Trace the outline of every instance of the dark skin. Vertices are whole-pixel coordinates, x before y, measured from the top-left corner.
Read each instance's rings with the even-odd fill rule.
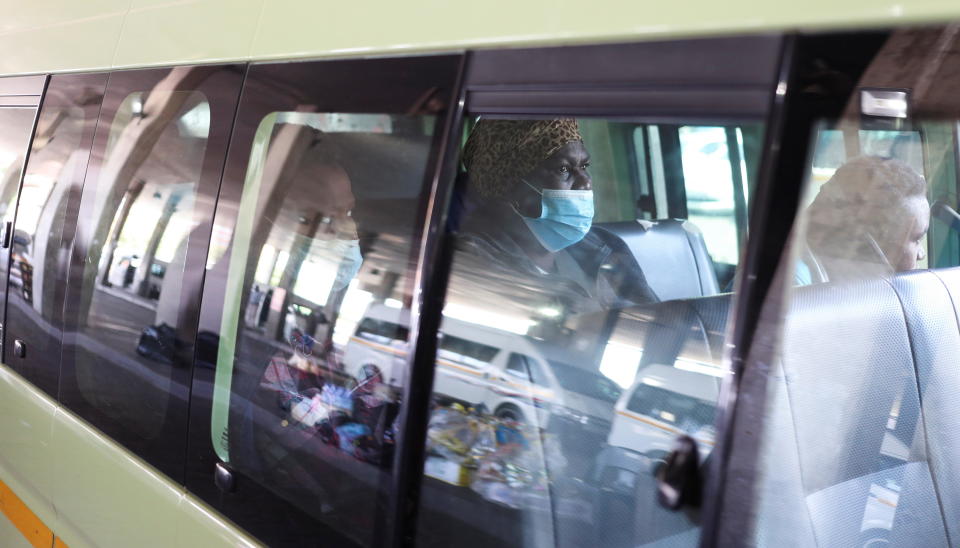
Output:
[[[553,270],[555,262],[554,253],[545,249],[533,235],[521,218],[513,210],[512,204],[524,217],[537,218],[541,216],[541,195],[525,184],[518,182],[501,200],[506,207],[496,207],[496,223],[510,234],[512,238],[522,246],[529,257],[537,266],[546,270]],[[590,164],[590,155],[583,143],[578,140],[566,144],[542,162],[523,178],[535,188],[542,190],[546,189],[565,190],[592,190],[592,179],[587,170]]]

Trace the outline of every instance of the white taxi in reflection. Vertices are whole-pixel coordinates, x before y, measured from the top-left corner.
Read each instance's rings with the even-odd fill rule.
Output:
[[[694,363],[688,363],[681,358],[675,365],[650,364],[639,371],[632,386],[620,397],[615,407],[613,422],[606,445],[597,457],[594,480],[607,496],[620,497],[632,501],[639,476],[650,476],[671,451],[677,436],[685,433],[697,441],[701,462],[714,447],[715,435],[714,425],[715,411],[723,375],[721,369]]]
[[[529,337],[451,318],[445,317],[438,346],[434,393],[443,398],[484,407],[498,417],[547,426],[552,417],[560,417],[584,429],[607,433],[614,405],[621,393],[620,387],[595,370],[570,364],[581,362],[566,356],[564,362],[554,359],[548,347]],[[343,362],[346,372],[360,380],[379,373],[393,386],[401,385],[406,365],[409,311],[375,303],[370,305],[344,350]]]

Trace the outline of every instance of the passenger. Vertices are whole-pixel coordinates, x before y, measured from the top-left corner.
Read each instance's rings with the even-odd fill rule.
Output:
[[[816,198],[807,210],[806,249],[802,252],[795,276],[796,282],[801,285],[819,281],[838,281],[887,275],[916,268],[917,262],[926,255],[922,242],[929,225],[930,208],[926,195],[927,187],[924,178],[906,164],[896,159],[867,156],[852,159],[838,169],[821,188]]]
[[[535,279],[534,285],[554,285],[542,290],[556,295],[563,293],[555,286],[564,285],[580,296],[572,306],[580,311],[652,302],[657,300],[631,255],[616,252],[590,232],[594,215],[592,180],[588,171],[590,157],[575,119],[523,120],[481,119],[470,134],[464,150],[464,164],[470,193],[477,204],[475,210],[466,212],[458,243],[462,250],[479,258],[481,266],[490,265],[511,276]]]

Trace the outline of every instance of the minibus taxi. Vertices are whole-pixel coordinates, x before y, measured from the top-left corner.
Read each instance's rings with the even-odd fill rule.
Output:
[[[960,7],[941,0],[784,4],[737,1],[658,6],[602,0],[576,7],[496,0],[477,6],[432,3],[196,2],[106,1],[6,6],[0,38],[0,543],[10,547],[244,546],[477,547],[960,546],[960,445],[955,434],[960,336],[960,103],[953,84],[960,73]]]

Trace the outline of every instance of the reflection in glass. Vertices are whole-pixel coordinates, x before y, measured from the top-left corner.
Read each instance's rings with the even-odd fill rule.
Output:
[[[783,318],[762,325],[756,339],[779,341],[763,355],[762,392],[755,395],[764,415],[756,461],[757,475],[750,498],[756,501],[752,543],[761,546],[946,546],[956,544],[958,531],[951,491],[956,484],[951,404],[956,390],[957,301],[958,272],[952,268],[959,264],[955,220],[957,179],[956,96],[938,85],[911,96],[910,120],[870,119],[852,107],[841,120],[819,120],[808,137],[813,154],[806,171],[808,199],[798,213],[789,253],[780,266],[787,287],[773,296]],[[957,38],[951,30],[924,28],[892,32],[854,87],[923,88],[922,82],[946,82],[959,68],[955,59],[931,61],[934,52],[957,48]],[[927,231],[939,245],[927,246]],[[823,182],[826,164],[834,170]],[[914,67],[903,74],[892,67]],[[744,383],[750,382],[750,363]]]
[[[704,242],[719,241],[738,249],[731,170],[741,170],[728,153],[726,128],[681,127],[684,162],[661,162],[648,190],[659,195],[658,212],[687,205],[668,202],[674,196],[704,205],[699,213],[731,229],[725,233],[711,224],[703,236],[691,221],[649,218],[652,207],[634,217],[600,221],[599,212],[623,211],[621,200],[644,187],[629,177],[625,157],[607,152],[635,144],[635,131],[620,131],[620,122],[569,119],[507,120],[481,118],[468,133],[451,218],[457,243],[439,336],[418,541],[422,546],[638,546],[654,542],[695,547],[699,529],[683,515],[667,512],[654,503],[654,469],[665,457],[679,433],[694,437],[705,459],[714,445],[713,417],[720,384],[726,372],[719,363],[730,295],[717,294],[716,271]],[[726,191],[703,180],[702,171],[729,173]],[[685,183],[689,193],[664,192],[664,185]],[[691,189],[704,192],[691,198]]]
[[[861,150],[878,154],[845,158],[827,181],[807,189],[810,204],[801,211],[794,246],[798,249],[775,370],[768,385],[767,408],[769,414],[761,452],[762,478],[758,486],[759,519],[756,534],[764,545],[776,545],[782,538],[820,538],[822,545],[896,543],[925,537],[930,545],[944,544],[941,520],[922,454],[927,451],[920,419],[922,401],[916,387],[925,385],[926,358],[938,355],[923,334],[928,325],[944,326],[936,308],[923,320],[914,307],[950,299],[940,278],[903,277],[926,259],[926,234],[930,224],[930,189],[923,174],[919,136],[901,132],[859,131]],[[817,158],[828,141],[815,134]],[[767,469],[771,458],[778,462],[776,474]],[[950,306],[950,322],[956,322]]]
[[[32,348],[44,350],[29,353],[26,360],[10,361],[25,377],[51,395],[57,395],[65,290],[65,277],[75,216],[106,79],[103,75],[63,75],[51,77],[39,116],[17,208],[17,217],[11,247],[9,284],[7,294],[7,340],[22,339]],[[8,207],[5,218],[12,220],[12,208],[17,199],[16,184],[13,172],[6,172],[8,182],[4,183],[1,207]],[[25,134],[30,133],[25,111],[22,122]]]
[[[814,199],[804,212],[806,221],[802,244],[801,257],[796,266],[795,281],[801,285],[817,282],[852,280],[880,276],[887,276],[916,268],[918,260],[925,259],[925,236],[929,226],[930,210],[925,179],[912,168],[898,159],[873,156],[863,156],[849,160],[839,168],[827,182],[820,186]]]
[[[740,258],[737,243],[737,228],[735,215],[733,169],[739,170],[740,166],[731,166],[728,147],[733,143],[728,143],[725,129],[721,127],[684,126],[679,129],[679,136],[689,219],[701,229],[713,259],[718,262],[736,264]]]
[[[0,142],[0,223],[13,222],[14,212],[17,202],[17,191],[19,187],[25,157],[36,112],[35,108],[2,108],[0,112],[0,127],[4,128]],[[23,278],[21,265],[24,263],[22,255],[12,261],[17,266],[16,277],[10,280],[16,288],[23,288]],[[35,220],[31,219],[25,222],[25,226],[35,226]],[[30,185],[23,190],[30,195],[33,186]],[[21,250],[24,245],[22,237],[18,242]],[[32,289],[27,287],[26,292],[30,293]]]
[[[187,246],[198,224],[193,211],[209,130],[209,117],[196,121],[194,111],[210,111],[205,96],[198,91],[157,91],[130,93],[120,104],[109,126],[106,152],[97,172],[86,179],[81,207],[80,245],[89,245],[89,255],[80,272],[70,274],[80,284],[71,297],[75,312],[75,340],[68,350],[75,372],[75,385],[87,404],[140,439],[151,440],[162,434],[170,398],[183,396],[172,382],[171,368],[184,366],[177,351],[190,343],[178,329],[184,321],[181,301]]]
[[[211,265],[209,276],[223,275],[227,284],[217,357],[211,440],[220,459],[309,514],[364,545],[372,544],[383,482],[392,462],[397,413],[408,350],[411,254],[435,116],[277,112],[261,120],[254,142],[230,250]]]

